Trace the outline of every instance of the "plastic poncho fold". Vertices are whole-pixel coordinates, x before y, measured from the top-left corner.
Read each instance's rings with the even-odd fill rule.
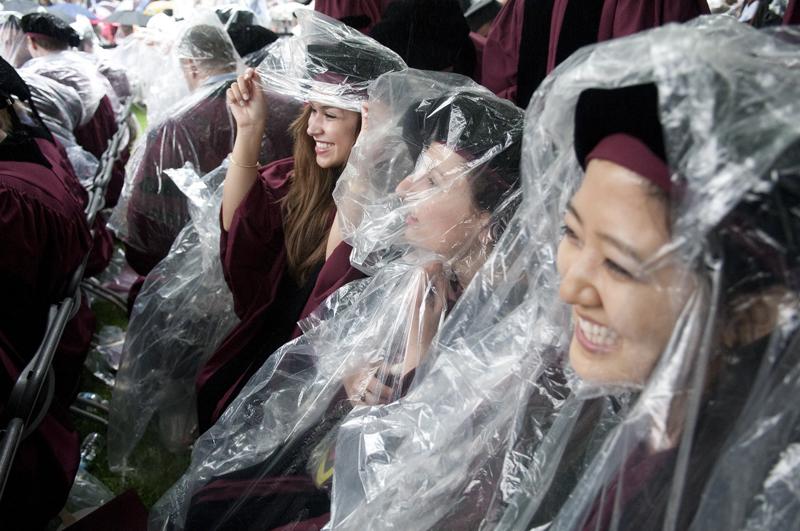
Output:
[[[297,15],[300,30],[298,36],[276,40],[257,69],[262,87],[266,90],[294,98],[304,102],[312,100],[324,104],[357,112],[361,112],[361,104],[367,97],[367,91],[372,81],[383,73],[405,69],[406,65],[399,55],[370,38],[336,20],[311,11],[299,11]]]
[[[197,435],[197,427],[194,383],[198,369],[236,322],[231,294],[224,280],[219,259],[219,225],[218,216],[222,194],[222,182],[228,166],[224,165],[201,178],[190,168],[167,170],[172,180],[187,198],[191,219],[177,237],[168,255],[148,276],[133,308],[110,406],[108,441],[109,465],[115,469],[125,470],[133,467],[131,456],[154,416],[161,445],[172,451],[186,450]]]
[[[351,410],[369,409],[370,405],[398,400],[413,383],[416,369],[438,330],[479,261],[488,257],[498,232],[489,222],[512,217],[518,195],[518,162],[523,112],[461,76],[411,71],[382,75],[370,90],[370,116],[339,182],[346,190],[373,187],[395,197],[386,203],[378,192],[375,206],[365,194],[349,212],[369,212],[371,221],[388,229],[383,235],[397,244],[391,259],[384,255],[381,268],[372,270],[373,276],[343,286],[300,324],[304,334],[272,354],[214,426],[197,440],[189,470],[155,506],[150,527],[224,529],[245,526],[266,528],[325,519],[339,422]],[[444,221],[434,215],[444,210],[451,216],[450,226],[434,225],[453,235],[453,239],[425,237],[420,228]],[[476,204],[471,193],[484,188],[493,192],[491,204]],[[451,116],[469,116],[482,136],[462,128]],[[362,175],[362,169],[378,167],[377,158],[394,161],[392,167]],[[405,231],[386,221],[406,218]],[[461,268],[463,256],[470,256],[469,267]],[[347,194],[337,192],[337,203]],[[380,237],[374,226],[370,237]]]
[[[76,91],[83,105],[82,120],[79,125],[83,125],[92,119],[99,106],[102,99],[107,96],[111,99],[113,106],[118,107],[119,103],[109,81],[99,73],[95,64],[85,58],[83,53],[67,50],[40,57],[29,59],[19,69],[22,75],[29,73],[38,74],[49,78]]]
[[[166,255],[174,239],[189,219],[186,199],[171,181],[165,170],[181,168],[188,163],[200,176],[218,167],[233,148],[236,126],[226,102],[226,90],[236,77],[239,61],[230,39],[218,23],[208,24],[202,19],[194,23],[187,23],[172,48],[173,61],[191,62],[203,76],[200,86],[165,112],[162,119],[150,125],[134,149],[126,169],[128,177],[119,202],[109,222],[118,235],[138,256],[129,258],[136,271],[144,274]],[[260,160],[265,163],[291,155],[291,141],[287,129],[298,110],[294,104],[279,99],[272,110],[270,122],[262,142]]]
[[[798,406],[788,398],[798,386],[797,201],[800,133],[796,28],[761,33],[725,17],[705,17],[681,26],[672,25],[580,50],[543,83],[527,108],[523,154],[523,201],[499,244],[447,318],[411,391],[400,401],[379,407],[353,410],[339,427],[329,529],[527,529],[550,525],[549,529],[744,528],[786,529],[797,525]],[[555,262],[566,206],[584,177],[573,150],[574,109],[579,95],[588,88],[613,88],[654,83],[669,167],[684,193],[671,199],[671,242],[647,263],[651,273],[671,264],[684,272],[669,284],[652,286],[679,309],[669,339],[644,385],[609,385],[578,377],[567,357],[573,332],[570,309],[559,299],[560,281]],[[749,296],[782,293],[772,300],[775,318],[761,338],[727,349],[716,334],[735,295],[760,284]]]

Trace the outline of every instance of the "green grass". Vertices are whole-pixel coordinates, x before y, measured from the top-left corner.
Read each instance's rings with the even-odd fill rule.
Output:
[[[89,433],[96,432],[101,434],[103,442],[93,463],[87,470],[117,495],[130,488],[135,490],[149,509],[180,476],[188,466],[190,455],[188,451],[178,454],[167,451],[159,441],[157,430],[152,422],[130,459],[131,471],[124,474],[114,472],[109,469],[107,456],[105,427],[96,422],[73,413],[73,421],[82,441]],[[126,329],[128,322],[125,312],[108,302],[98,300],[92,305],[97,321],[97,330],[105,326],[116,326]],[[97,393],[109,401],[111,397],[111,389],[88,370],[83,370],[79,390]]]
[[[139,126],[141,131],[145,131],[147,124],[147,115],[146,108],[135,103],[132,107],[132,113],[136,120]]]

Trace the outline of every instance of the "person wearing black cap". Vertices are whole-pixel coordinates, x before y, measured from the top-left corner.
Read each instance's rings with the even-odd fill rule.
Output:
[[[0,233],[0,343],[0,397],[8,397],[16,379],[37,350],[47,326],[49,306],[62,298],[68,282],[91,248],[92,240],[84,213],[85,193],[71,170],[63,152],[39,118],[30,100],[30,93],[22,80],[7,62],[0,60]],[[87,331],[85,348],[93,330],[93,320],[85,301],[78,315],[68,323],[64,338],[58,348],[53,366],[56,376],[56,394],[50,409],[39,426],[23,443],[17,454],[0,507],[4,527],[11,529],[40,529],[62,509],[78,466],[79,439],[70,422],[67,408],[72,401],[86,350],[74,351],[66,343]],[[23,101],[31,106],[32,114],[28,117],[18,105]]]
[[[84,107],[83,122],[73,131],[78,144],[99,160],[118,128],[111,98],[114,94],[110,84],[99,72],[96,65],[78,56],[66,56],[67,50],[79,44],[79,38],[76,32],[60,18],[48,13],[30,13],[22,17],[21,26],[26,35],[26,43],[32,58],[22,66],[23,71],[31,71],[49,77],[76,90],[81,97]],[[121,165],[116,165],[106,195],[106,206],[115,205],[124,181],[124,170]]]

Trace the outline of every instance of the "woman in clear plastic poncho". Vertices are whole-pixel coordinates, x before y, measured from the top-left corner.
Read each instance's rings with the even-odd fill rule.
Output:
[[[338,287],[362,275],[348,262],[350,247],[328,237],[335,213],[332,192],[359,132],[361,103],[365,100],[367,87],[381,74],[406,68],[401,59],[387,48],[336,21],[309,12],[301,17],[302,36],[277,41],[256,72],[248,71],[228,90],[229,107],[237,123],[237,135],[225,181],[221,214],[221,257],[225,278],[234,297],[234,308],[241,321],[201,368],[197,378],[199,431],[210,427],[268,355],[300,332],[295,324]],[[294,142],[294,156],[259,167],[258,148],[265,127],[271,121],[275,99],[267,91],[308,103],[290,127]]]
[[[304,335],[278,350],[254,376],[218,422],[197,441],[189,471],[157,505],[151,525],[161,526],[166,521],[181,529],[270,529],[292,524],[321,526],[327,519],[336,429],[341,418],[354,407],[396,401],[406,390],[433,337],[461,290],[490,252],[516,206],[522,111],[461,76],[410,71],[382,76],[371,91],[368,134],[359,141],[337,189],[339,212],[356,257],[368,257],[360,265],[373,273],[373,277],[348,284],[333,295],[303,325]]]
[[[777,35],[756,32],[725,18],[707,18],[582,50],[546,81],[529,106],[523,161],[523,203],[492,258],[476,277],[432,347],[425,376],[400,402],[368,411],[355,411],[340,427],[332,502],[333,529],[530,528],[550,523],[557,529],[684,528],[707,507],[714,528],[729,499],[750,505],[779,456],[796,437],[797,407],[766,401],[786,425],[758,424],[772,435],[750,447],[745,432],[730,436],[742,408],[763,421],[770,419],[759,402],[794,351],[790,341],[796,321],[796,197],[791,172],[797,170],[797,72],[790,69],[797,50]],[[609,136],[624,132],[635,149],[611,150],[631,156],[631,163],[616,158],[617,183],[588,166],[586,178],[578,165]],[[724,478],[734,460],[719,458],[739,445],[760,464],[739,472],[748,477],[749,490],[733,488],[726,499],[708,478]],[[599,151],[588,164],[602,167],[611,155]],[[586,113],[572,132],[580,96]]]

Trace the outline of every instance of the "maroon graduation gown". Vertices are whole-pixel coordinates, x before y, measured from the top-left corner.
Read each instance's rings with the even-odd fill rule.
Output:
[[[673,22],[684,22],[701,15],[710,13],[706,0],[605,0],[598,35],[598,42],[625,36]]]
[[[67,409],[61,404],[53,403],[37,429],[23,441],[17,452],[0,505],[0,512],[3,516],[3,530],[43,529],[48,521],[57,515],[64,505],[79,465],[79,436],[72,427]],[[0,330],[0,394],[3,398],[0,404],[0,412],[4,411],[5,401],[26,362],[22,357],[4,347],[6,343]]]
[[[367,16],[371,21],[368,27],[364,29],[364,33],[368,34],[372,27],[379,22],[386,7],[393,0],[317,0],[315,4],[315,10],[337,20],[347,17],[354,16]]]
[[[483,52],[481,82],[486,87],[500,97],[516,102],[517,86],[517,77],[525,4],[525,0],[508,0],[495,19],[487,36]]]
[[[133,182],[133,190],[128,207],[127,216],[129,234],[126,249],[126,258],[135,271],[141,275],[146,275],[167,255],[174,240],[189,219],[188,207],[184,195],[163,171],[167,169],[180,168],[187,162],[191,162],[199,173],[204,174],[218,167],[233,147],[234,126],[223,95],[230,82],[211,94],[209,98],[201,100],[188,111],[165,119],[161,125],[149,132],[141,161],[130,178]]]
[[[91,119],[86,123],[76,128],[74,134],[78,144],[100,160],[111,139],[118,129],[116,118],[109,96],[103,96],[97,109]],[[124,165],[119,162],[114,165],[111,179],[106,192],[106,207],[112,208],[118,200],[124,181]]]
[[[475,56],[476,60],[474,73],[471,77],[478,83],[481,84],[481,79],[483,66],[483,55],[487,39],[487,38],[480,34],[475,32],[470,32],[469,36],[475,48]]]
[[[228,79],[215,87],[200,89],[207,92],[207,96],[193,95],[197,102],[182,104],[178,114],[167,119],[149,133],[141,160],[131,177],[134,183],[127,213],[129,235],[126,244],[126,258],[135,271],[141,275],[147,275],[168,253],[175,238],[189,220],[187,201],[183,194],[163,171],[167,169],[183,167],[186,162],[191,162],[199,173],[204,174],[216,169],[232,149],[235,137],[235,124],[226,105],[225,92],[233,79]],[[299,111],[297,105],[287,99],[271,96],[270,119],[261,147],[261,161],[271,161],[291,155],[292,143],[287,129]]]
[[[57,390],[63,401],[68,404],[74,400],[81,369],[95,329],[95,318],[85,298],[82,297],[78,311],[65,327],[57,352],[55,366],[60,375],[57,385]],[[64,149],[57,141],[53,142],[43,139],[36,139],[37,145],[52,167],[52,171],[84,210],[88,203],[88,194],[75,174]],[[95,233],[84,276],[92,276],[101,272],[108,266],[113,252],[113,238],[105,226],[105,220],[98,215],[93,226]]]
[[[0,150],[5,160],[0,160],[0,228],[0,301],[0,358],[4,372],[0,377],[0,395],[5,400],[21,370],[37,350],[46,328],[48,308],[61,297],[68,281],[91,247],[91,239],[80,202],[76,198],[72,186],[59,177],[58,172],[48,168],[49,163],[40,153],[38,162],[20,155],[22,150],[12,154],[8,145]],[[57,394],[45,420],[34,434],[25,441],[18,455],[2,505],[14,510],[2,510],[5,519],[3,525],[13,529],[41,526],[63,506],[78,464],[78,438],[71,428],[66,411],[68,395],[73,390],[83,359],[63,354],[61,344],[54,363]],[[16,522],[15,518],[24,518],[24,522]],[[35,152],[27,147],[27,154]]]
[[[233,295],[235,310],[241,321],[228,335],[200,371],[197,380],[199,425],[202,433],[214,423],[252,375],[274,351],[299,333],[296,322],[310,313],[331,293],[348,282],[363,275],[349,264],[349,247],[343,244],[338,247],[324,265],[314,272],[304,286],[297,286],[288,273],[280,201],[288,191],[290,173],[294,167],[293,158],[285,158],[262,168],[259,178],[235,213],[229,232],[222,230],[220,248],[224,275]]]
[[[783,23],[789,25],[800,24],[800,10],[797,4],[797,0],[790,0],[784,15]]]

